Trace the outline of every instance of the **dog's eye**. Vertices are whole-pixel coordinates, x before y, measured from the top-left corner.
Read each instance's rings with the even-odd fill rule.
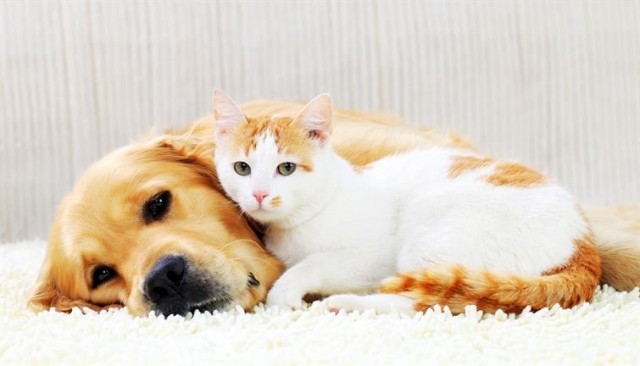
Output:
[[[169,210],[171,202],[171,192],[167,191],[163,191],[150,198],[144,205],[142,215],[144,220],[146,224],[162,220]]]
[[[91,285],[92,289],[95,289],[104,283],[109,281],[117,276],[117,272],[111,267],[103,265],[99,265],[93,270],[92,275],[92,283]]]
[[[252,272],[249,272],[248,275],[248,282],[251,286],[255,287],[260,285],[260,281],[256,278]]]

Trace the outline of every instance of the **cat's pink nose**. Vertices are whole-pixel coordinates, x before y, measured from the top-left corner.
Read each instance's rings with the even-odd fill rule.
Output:
[[[268,194],[264,192],[254,192],[253,195],[258,203],[261,204],[263,200]]]

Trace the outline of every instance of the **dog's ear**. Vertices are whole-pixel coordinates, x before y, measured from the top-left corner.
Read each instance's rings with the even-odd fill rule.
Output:
[[[76,307],[83,311],[86,307],[96,311],[112,307],[122,307],[122,304],[102,305],[91,303],[84,280],[81,268],[75,268],[73,264],[78,262],[65,257],[65,252],[62,247],[60,229],[60,217],[58,213],[52,224],[46,254],[37,280],[27,301],[28,308],[37,311],[53,309],[63,312],[69,312]],[[59,210],[63,210],[67,201],[65,198],[59,206]]]
[[[48,266],[45,264],[42,269],[42,272],[36,284],[33,289],[29,299],[28,300],[28,307],[35,311],[47,310],[54,306],[58,302],[59,294],[52,280],[48,278],[48,270],[44,267]]]
[[[81,309],[86,307],[98,311],[103,307],[81,300],[71,300],[63,293],[59,289],[55,283],[52,271],[52,267],[47,259],[43,266],[38,280],[32,291],[32,293],[28,301],[28,307],[37,311],[48,310],[52,308],[58,311],[65,312],[69,312],[72,308],[77,307]]]
[[[147,150],[147,159],[154,160],[172,161],[182,164],[188,165],[190,169],[208,180],[212,186],[221,191],[221,188],[218,181],[213,157],[215,145],[212,127],[208,127],[204,120],[192,125],[189,129],[181,131],[181,134],[175,134],[171,133],[162,135],[150,141],[153,147]]]
[[[213,125],[213,120],[209,117],[200,120],[184,128],[176,130],[170,131],[153,140],[159,148],[168,148],[187,158],[199,159],[203,159],[207,165],[209,160],[213,161],[213,152],[215,148]]]

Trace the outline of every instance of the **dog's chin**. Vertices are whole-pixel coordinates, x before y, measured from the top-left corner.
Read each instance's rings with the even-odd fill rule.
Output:
[[[191,306],[189,307],[188,312],[194,314],[198,311],[202,313],[208,312],[212,313],[217,310],[218,311],[223,311],[227,310],[231,307],[232,303],[231,299],[225,296],[226,297],[215,297],[210,299]],[[185,313],[181,315],[186,315]]]
[[[196,314],[196,312],[205,313],[205,312],[214,313],[216,310],[221,312],[230,309],[233,305],[232,299],[226,296],[220,297],[215,297],[192,304],[183,304],[162,310],[156,307],[151,310],[158,316],[168,316],[172,315],[179,316],[187,316],[190,314]]]

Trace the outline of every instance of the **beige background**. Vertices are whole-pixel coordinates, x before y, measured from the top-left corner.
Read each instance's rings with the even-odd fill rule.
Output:
[[[337,106],[395,112],[413,124],[455,130],[470,137],[491,154],[522,160],[555,176],[571,188],[586,204],[640,203],[640,1],[575,1],[364,2],[300,1],[198,2],[165,1],[135,2],[25,1],[0,3],[0,242],[45,235],[57,202],[71,189],[73,181],[94,159],[144,133],[152,127],[179,126],[209,112],[210,93],[214,87],[224,88],[240,102],[256,98],[309,98],[321,92],[331,92]]]

